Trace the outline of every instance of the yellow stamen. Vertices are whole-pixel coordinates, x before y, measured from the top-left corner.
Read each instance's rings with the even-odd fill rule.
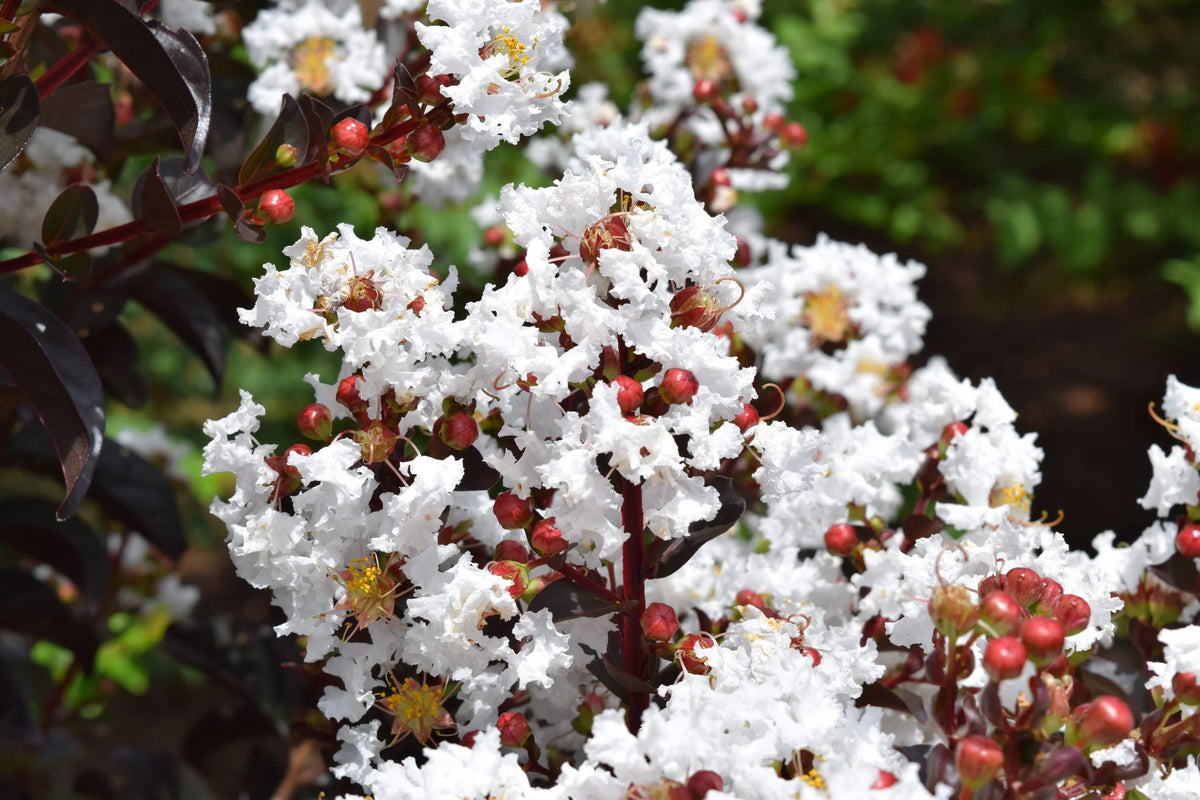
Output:
[[[327,95],[333,90],[332,81],[327,62],[328,58],[336,53],[337,47],[336,41],[327,37],[315,36],[302,42],[292,51],[292,65],[294,74],[302,86],[317,95]]]

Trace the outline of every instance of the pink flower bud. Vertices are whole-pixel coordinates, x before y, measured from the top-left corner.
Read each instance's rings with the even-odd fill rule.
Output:
[[[998,744],[986,736],[975,734],[966,737],[959,742],[955,752],[955,764],[964,786],[973,791],[987,784],[999,773],[1003,766],[1004,757],[1003,752]]]
[[[307,438],[319,441],[328,442],[332,432],[332,417],[330,409],[325,405],[318,403],[313,403],[302,409],[297,418],[297,425],[300,433]]]
[[[666,371],[659,387],[659,395],[667,404],[689,404],[698,390],[699,384],[695,376],[690,370],[679,368],[671,368]]]
[[[700,102],[709,102],[716,99],[720,96],[719,88],[715,82],[709,79],[704,78],[696,81],[693,88],[693,97]]]
[[[1004,586],[1014,597],[1018,602],[1027,607],[1031,607],[1041,596],[1042,588],[1042,579],[1033,569],[1023,568],[1015,568],[1008,571],[1005,575]]]
[[[784,146],[793,149],[798,149],[804,146],[807,141],[808,136],[806,128],[798,122],[788,122],[780,136]]]
[[[522,563],[529,561],[531,557],[529,552],[526,547],[517,541],[509,540],[504,540],[497,544],[494,550],[493,559],[497,561],[507,560]]]
[[[870,788],[876,790],[889,788],[897,783],[897,778],[892,772],[880,769],[877,778]]]
[[[368,401],[361,397],[360,389],[364,379],[359,375],[351,375],[341,380],[336,391],[336,401],[356,416],[361,412],[365,412],[368,406]]]
[[[704,332],[709,332],[718,324],[723,310],[718,301],[709,291],[696,286],[690,286],[677,291],[672,297],[670,305],[672,327],[694,327]]]
[[[735,424],[744,434],[760,422],[760,416],[755,407],[748,403],[743,405],[743,409],[733,420]]]
[[[1172,690],[1175,697],[1180,703],[1190,706],[1200,705],[1200,683],[1198,683],[1196,672],[1177,672],[1172,678]]]
[[[407,138],[407,146],[410,157],[416,160],[424,162],[431,162],[441,154],[445,147],[445,140],[444,135],[438,127],[429,123],[425,123],[416,128]]]
[[[1001,636],[988,641],[984,655],[984,668],[992,679],[997,682],[1017,677],[1022,673],[1027,657],[1027,650],[1020,640],[1013,636]]]
[[[624,375],[619,375],[612,383],[617,386],[617,401],[622,413],[626,415],[633,414],[641,404],[644,398],[644,393],[641,383],[631,377]]]
[[[1043,578],[1041,592],[1038,599],[1031,610],[1036,614],[1053,614],[1063,594],[1063,588],[1058,582],[1048,578]]]
[[[331,141],[339,152],[355,157],[359,156],[366,150],[369,139],[369,129],[364,123],[352,117],[348,117],[341,120],[331,128]]]
[[[643,632],[648,640],[664,642],[671,640],[680,627],[677,616],[673,608],[663,603],[655,602],[648,605],[639,618]]]
[[[718,773],[708,770],[699,770],[691,775],[685,785],[695,800],[702,800],[709,791],[720,792],[724,790],[723,780]]]
[[[751,606],[761,611],[765,610],[766,604],[764,600],[760,594],[750,589],[743,589],[737,593],[734,602],[734,606]]]
[[[278,189],[272,189],[263,193],[258,203],[258,213],[262,220],[271,224],[281,224],[291,220],[294,213],[294,201],[285,191]]]

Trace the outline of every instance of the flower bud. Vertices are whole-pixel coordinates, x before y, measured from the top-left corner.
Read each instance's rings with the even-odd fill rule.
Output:
[[[509,581],[510,585],[506,591],[515,599],[521,598],[529,587],[529,573],[524,564],[513,561],[495,561],[488,565],[488,571]]]
[[[988,641],[984,655],[984,667],[992,680],[998,682],[1003,680],[1017,677],[1022,673],[1027,656],[1027,650],[1020,640],[1013,636],[1001,636]]]
[[[759,593],[749,589],[743,589],[737,593],[734,602],[734,606],[750,606],[762,611],[766,608],[765,601]]]
[[[443,415],[434,423],[433,433],[452,449],[460,451],[468,449],[474,442],[479,433],[478,425],[472,415],[465,411],[459,410],[448,416]]]
[[[643,632],[648,640],[664,642],[671,640],[680,627],[677,616],[673,608],[661,602],[655,602],[648,605],[639,618]]]
[[[1134,718],[1129,708],[1123,701],[1112,695],[1102,695],[1097,697],[1090,703],[1077,707],[1073,713],[1074,731],[1074,741],[1077,746],[1086,751],[1114,746],[1126,738],[1134,726]]]
[[[1065,637],[1063,625],[1055,619],[1044,617],[1033,617],[1024,621],[1020,630],[1020,639],[1027,649],[1029,658],[1036,665],[1040,667],[1048,665],[1061,654]]]
[[[1090,605],[1081,597],[1071,594],[1064,594],[1058,601],[1053,615],[1062,625],[1066,635],[1072,635],[1080,632],[1085,629],[1090,621],[1091,615]]]
[[[787,124],[784,128],[780,136],[784,146],[793,149],[799,149],[805,145],[808,136],[806,128],[798,122],[793,121]]]
[[[1184,705],[1192,706],[1200,705],[1200,683],[1198,683],[1196,672],[1177,672],[1172,678],[1171,686],[1175,698]]]
[[[344,378],[339,382],[335,397],[337,402],[357,417],[361,413],[365,413],[369,403],[361,397],[360,389],[364,379],[359,375],[352,375]]]
[[[278,146],[275,155],[275,161],[276,165],[282,168],[291,168],[298,162],[298,153],[296,148],[290,144],[285,143]]]
[[[694,633],[685,636],[677,643],[675,650],[676,659],[684,670],[693,674],[705,675],[710,671],[705,658],[697,653],[698,650],[706,649],[714,646],[713,639]]]
[[[332,417],[330,409],[325,405],[318,403],[313,403],[302,409],[297,418],[297,425],[300,433],[306,438],[321,441],[328,442],[332,432]]]
[[[644,398],[644,391],[640,382],[633,378],[625,375],[618,375],[612,383],[617,386],[617,401],[622,413],[626,415],[633,414],[641,404]]]
[[[690,404],[699,388],[699,383],[695,376],[690,370],[679,368],[671,368],[666,371],[659,387],[659,395],[667,403],[671,405],[680,404]]]
[[[533,510],[529,500],[520,498],[517,494],[511,491],[504,491],[495,499],[493,506],[493,512],[502,528],[509,530],[525,529],[533,521]]]
[[[501,746],[523,748],[531,736],[531,729],[526,719],[520,713],[511,711],[500,714],[497,720],[496,725],[500,733],[500,742]]]
[[[991,574],[982,579],[978,587],[978,593],[981,599],[985,598],[995,591],[1000,591],[1003,587],[1003,579],[1001,575]]]
[[[715,82],[707,78],[703,78],[696,81],[693,87],[693,98],[700,102],[709,102],[716,99],[720,96],[719,88]]]
[[[718,773],[708,770],[699,770],[691,775],[686,782],[687,788],[695,800],[702,800],[709,791],[722,792],[724,789],[723,780]]]
[[[959,742],[955,754],[955,764],[963,785],[973,791],[987,784],[1001,771],[1004,759],[1003,752],[998,744],[986,736],[975,734],[966,737]]]
[[[619,215],[610,215],[586,227],[580,237],[579,254],[582,261],[590,268],[597,266],[600,252],[607,249],[628,251],[632,249],[633,238],[629,233],[623,217]]]
[[[281,224],[291,220],[294,213],[294,201],[285,191],[278,189],[272,189],[263,193],[258,203],[258,213],[264,222],[275,224]]]
[[[979,610],[965,587],[957,583],[935,588],[930,599],[929,608],[935,627],[944,635],[951,639],[955,639],[975,626],[979,619]]]
[[[738,267],[744,267],[749,265],[752,256],[748,242],[743,238],[739,236],[736,239],[736,248],[733,260],[733,264]]]
[[[672,327],[694,327],[704,332],[709,332],[718,324],[723,311],[718,301],[710,292],[697,286],[689,286],[678,291],[672,297],[670,305]]]
[[[876,781],[870,788],[876,790],[889,788],[897,783],[897,779],[895,775],[888,771],[880,769]]]
[[[1175,541],[1177,551],[1186,558],[1200,558],[1200,525],[1189,523],[1180,530],[1177,535]]]
[[[366,150],[369,139],[369,129],[364,123],[352,117],[348,117],[341,120],[330,129],[331,140],[337,150],[342,153],[354,157],[361,155]]]
[[[995,590],[983,597],[980,607],[980,622],[987,626],[989,634],[1000,636],[1007,636],[1018,632],[1025,609],[1008,592],[1001,590]]]
[[[751,428],[757,425],[760,421],[760,416],[755,407],[748,403],[743,405],[743,410],[732,420],[742,433],[746,433]]]
[[[1062,585],[1050,578],[1043,578],[1041,582],[1042,588],[1038,599],[1031,610],[1036,614],[1053,614],[1059,601],[1063,595]]]
[[[535,552],[543,556],[551,556],[564,551],[568,548],[568,542],[563,538],[561,530],[556,526],[556,517],[548,517],[535,523],[530,534],[530,543]]]
[[[826,550],[831,554],[846,557],[852,554],[858,543],[857,535],[853,527],[846,523],[839,523],[831,526],[824,534],[824,542]]]
[[[424,162],[431,162],[441,154],[445,147],[445,138],[443,133],[436,125],[425,123],[416,128],[407,138],[407,147],[410,157],[416,160]]]
[[[1034,570],[1026,568],[1015,568],[1008,571],[1005,576],[1004,586],[1022,606],[1030,607],[1040,598],[1042,590],[1042,583],[1041,578]]]
[[[505,561],[503,560],[515,561],[522,564],[529,561],[531,557],[529,552],[526,547],[519,542],[511,540],[504,540],[496,545],[493,554],[493,559],[497,561]]]

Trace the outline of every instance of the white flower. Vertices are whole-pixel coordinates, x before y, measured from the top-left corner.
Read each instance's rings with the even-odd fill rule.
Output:
[[[431,51],[431,73],[452,75],[459,82],[442,90],[454,103],[454,113],[470,115],[462,136],[482,150],[492,149],[502,140],[513,144],[541,128],[546,122],[557,123],[566,106],[561,97],[569,86],[568,57],[561,41],[567,25],[565,18],[554,9],[543,9],[537,0],[433,0],[428,4],[427,17],[444,25],[416,24],[417,34],[422,45]]]
[[[259,113],[270,116],[278,113],[282,95],[305,92],[320,97],[331,95],[345,103],[363,102],[384,83],[387,72],[387,57],[383,46],[374,33],[363,29],[361,13],[357,4],[332,8],[323,0],[282,0],[277,7],[263,10],[242,32],[250,61],[261,72],[249,88],[248,100]]]
[[[212,4],[203,0],[163,0],[158,9],[164,23],[172,28],[182,28],[197,34],[212,34],[216,32],[216,25],[213,15],[213,8]]]

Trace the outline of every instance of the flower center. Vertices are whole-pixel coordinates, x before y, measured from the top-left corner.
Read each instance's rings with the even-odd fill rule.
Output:
[[[848,304],[839,286],[832,285],[820,292],[808,293],[801,319],[818,343],[827,342],[838,343],[843,342],[851,331],[852,324],[847,314]]]
[[[480,51],[480,56],[485,59],[497,53],[505,55],[508,60],[508,66],[506,70],[502,70],[506,77],[518,74],[522,68],[528,66],[532,49],[536,48],[539,39],[534,39],[532,46],[528,46],[520,40],[514,32],[508,27],[502,27],[496,37]]]
[[[327,63],[328,58],[336,53],[337,43],[331,38],[318,36],[307,39],[299,44],[292,53],[292,67],[297,79],[303,87],[318,95],[326,95],[332,91],[332,82]]]
[[[454,727],[453,719],[442,705],[445,698],[444,686],[438,685],[428,685],[409,676],[397,687],[393,682],[393,690],[379,699],[376,705],[393,716],[392,735],[398,739],[411,735],[424,745],[436,730]]]
[[[1021,483],[1015,482],[1010,485],[994,491],[992,503],[993,507],[1000,505],[1009,505],[1027,514],[1030,512],[1032,496]]]
[[[685,59],[687,66],[696,80],[707,79],[719,84],[732,75],[732,64],[728,54],[714,36],[707,34],[693,42],[688,49]]]
[[[338,608],[349,612],[355,619],[359,627],[364,627],[380,619],[392,618],[395,606],[395,593],[397,582],[379,567],[376,559],[372,557],[364,557],[352,560],[346,569],[338,573],[337,578],[345,587],[346,593],[343,599],[338,603]]]

